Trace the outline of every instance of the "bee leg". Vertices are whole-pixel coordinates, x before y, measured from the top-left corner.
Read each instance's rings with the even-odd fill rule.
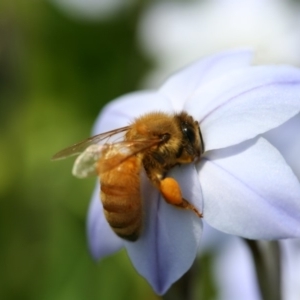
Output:
[[[189,209],[195,212],[197,216],[201,218],[203,217],[202,213],[197,210],[197,208],[182,197],[180,186],[176,180],[170,177],[168,177],[161,180],[159,185],[159,189],[160,191],[167,203],[171,204],[180,208],[187,209]]]

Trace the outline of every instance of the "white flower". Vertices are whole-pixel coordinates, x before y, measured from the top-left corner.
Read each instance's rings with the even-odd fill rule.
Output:
[[[154,3],[142,16],[139,28],[139,38],[143,51],[155,61],[157,67],[146,77],[145,86],[154,86],[174,70],[183,66],[199,57],[223,50],[238,47],[250,47],[255,49],[255,63],[286,63],[300,66],[300,57],[299,6],[294,3],[283,0],[208,0],[204,1],[195,1],[187,2],[165,1]]]
[[[175,178],[180,184],[184,198],[189,200],[199,211],[203,212],[203,219],[213,227],[224,232],[252,239],[276,239],[300,236],[300,183],[277,149],[259,135],[287,121],[300,111],[300,70],[292,67],[284,66],[250,66],[251,52],[244,50],[224,52],[195,63],[171,77],[158,91],[137,92],[122,97],[106,106],[99,118],[94,129],[95,134],[127,125],[131,121],[142,114],[157,110],[169,113],[181,111],[186,111],[199,122],[205,145],[205,152],[199,163],[172,168],[168,175]],[[162,294],[191,267],[197,253],[202,232],[202,220],[191,212],[175,208],[165,202],[157,190],[153,188],[147,178],[142,179],[142,196],[144,203],[144,225],[142,234],[139,240],[133,243],[124,241],[115,235],[105,220],[101,204],[98,198],[99,186],[94,195],[88,216],[88,234],[91,251],[97,259],[125,246],[132,263],[141,275],[145,277],[158,294]]]

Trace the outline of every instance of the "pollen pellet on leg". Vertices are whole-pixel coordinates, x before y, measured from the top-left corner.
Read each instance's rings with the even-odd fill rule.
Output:
[[[181,191],[180,187],[178,183],[175,179],[168,177],[160,181],[160,184],[159,188],[161,193],[164,198],[168,203],[183,209],[188,209],[194,211],[194,212],[198,217],[202,218],[203,216],[201,212],[192,204],[190,203],[182,197]]]
[[[175,179],[168,177],[160,181],[160,190],[163,196],[168,203],[176,205],[182,203],[182,196],[179,184],[178,183]]]

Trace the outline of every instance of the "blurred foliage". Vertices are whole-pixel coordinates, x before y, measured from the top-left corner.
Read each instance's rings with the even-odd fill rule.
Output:
[[[137,275],[124,250],[96,264],[90,257],[87,247],[85,231],[86,214],[95,179],[79,181],[71,176],[72,159],[55,163],[50,161],[51,156],[60,149],[89,135],[93,122],[104,104],[116,97],[137,88],[140,79],[150,65],[140,53],[136,44],[136,21],[139,15],[139,10],[134,8],[123,13],[110,20],[93,22],[75,20],[66,16],[48,2],[42,1],[19,1],[1,0],[0,5],[0,189],[0,299],[57,299],[158,299],[144,279]]]

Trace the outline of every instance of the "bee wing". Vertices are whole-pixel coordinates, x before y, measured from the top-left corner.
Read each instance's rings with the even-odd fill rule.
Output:
[[[105,144],[103,145],[91,145],[82,153],[78,156],[73,166],[72,173],[75,176],[79,178],[83,178],[91,176],[97,175],[97,167],[99,160],[102,156],[109,144]]]
[[[88,148],[89,146],[97,144],[101,142],[107,142],[108,139],[120,133],[127,131],[130,127],[128,126],[120,128],[114,130],[99,134],[92,137],[86,139],[73,145],[62,150],[55,154],[52,158],[52,160],[56,160],[66,158],[70,156],[78,155]]]
[[[72,172],[74,176],[80,178],[84,178],[90,176],[99,175],[112,169],[116,167],[134,155],[153,146],[157,144],[162,140],[158,139],[152,139],[154,140],[134,141],[125,141],[117,143],[112,144],[94,145],[89,146],[83,153],[79,155],[74,164]]]

